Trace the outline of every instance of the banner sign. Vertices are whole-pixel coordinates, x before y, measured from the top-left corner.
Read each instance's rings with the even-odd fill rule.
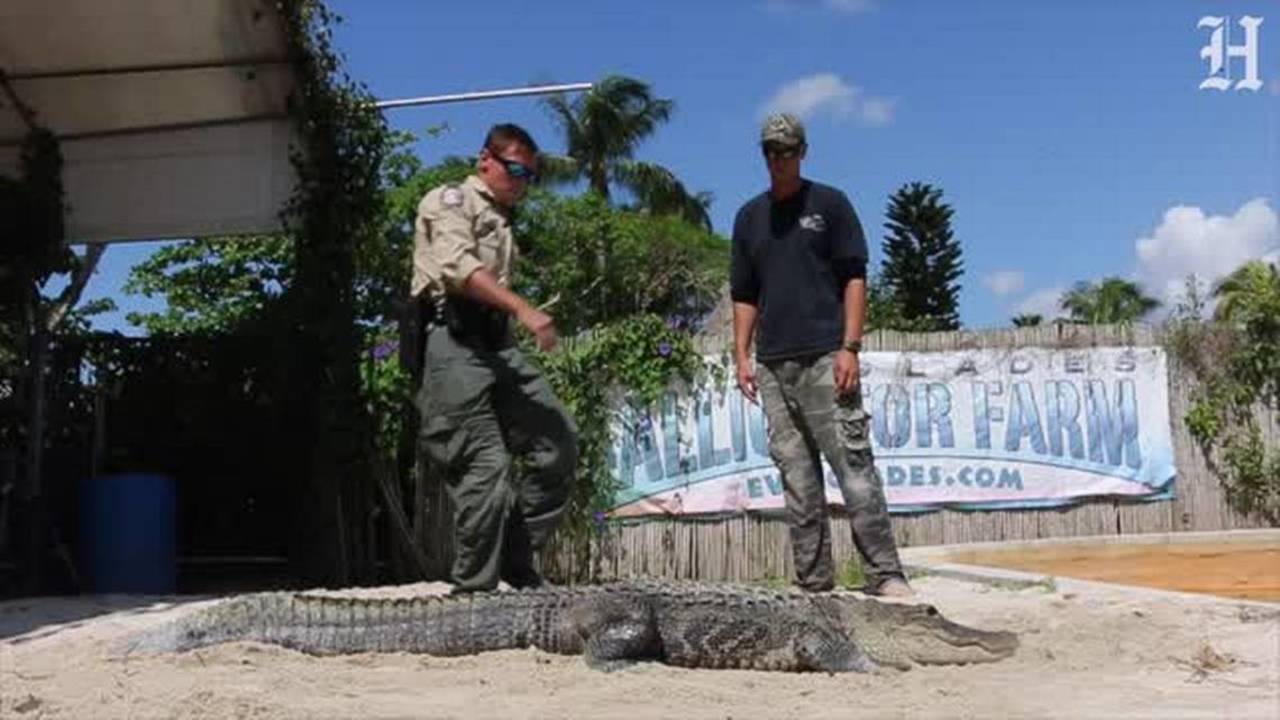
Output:
[[[870,413],[873,450],[891,512],[918,512],[943,507],[980,509],[1058,506],[1097,496],[1171,499],[1175,472],[1169,413],[1166,356],[1161,347],[1067,349],[1021,348],[942,352],[865,352],[859,358],[864,406]],[[778,510],[783,507],[782,479],[768,452],[766,422],[760,407],[746,400],[733,384],[731,367],[728,388],[669,393],[659,407],[644,409],[620,403],[616,406],[610,462],[618,487],[611,517]],[[838,507],[844,503],[830,466],[823,460],[829,503]]]

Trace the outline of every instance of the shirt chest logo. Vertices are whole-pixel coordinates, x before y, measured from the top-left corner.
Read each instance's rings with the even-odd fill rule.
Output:
[[[802,216],[799,221],[799,225],[803,229],[815,232],[823,232],[826,228],[826,223],[824,217],[819,214],[809,214],[811,215]]]

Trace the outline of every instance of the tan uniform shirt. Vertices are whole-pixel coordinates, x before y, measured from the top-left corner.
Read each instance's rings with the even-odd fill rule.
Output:
[[[470,274],[482,267],[488,269],[502,286],[508,287],[517,253],[508,214],[495,202],[489,189],[479,177],[471,175],[462,183],[441,186],[428,192],[418,206],[415,228],[411,293],[415,296],[425,291],[429,299],[440,299],[447,291],[457,292]]]

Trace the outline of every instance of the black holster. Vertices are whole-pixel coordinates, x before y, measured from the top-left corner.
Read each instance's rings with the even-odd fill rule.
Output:
[[[430,304],[421,296],[412,296],[403,304],[399,325],[399,359],[401,366],[414,380],[415,386],[420,381],[424,363],[426,333],[432,321]]]
[[[500,310],[471,299],[454,295],[448,295],[443,306],[443,323],[456,341],[467,346],[496,352],[510,343],[510,331],[508,315]]]

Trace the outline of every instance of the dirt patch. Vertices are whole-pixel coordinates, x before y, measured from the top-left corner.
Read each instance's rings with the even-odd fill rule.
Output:
[[[1012,591],[941,577],[924,577],[916,583],[923,595],[954,620],[989,629],[1011,629],[1021,634],[1023,645],[1014,657],[990,666],[920,668],[878,676],[765,673],[752,671],[681,670],[651,663],[612,675],[590,671],[579,658],[554,656],[535,651],[506,651],[461,658],[431,658],[400,653],[317,658],[270,646],[240,643],[169,656],[120,658],[118,648],[133,633],[200,605],[204,601],[154,602],[137,599],[72,598],[28,600],[0,604],[0,718],[169,717],[220,718],[368,717],[601,717],[606,718],[709,717],[1193,717],[1276,718],[1280,702],[1280,622],[1226,601],[1150,597],[1102,587],[1063,593],[1040,588]],[[363,591],[359,594],[410,594],[442,591],[442,585],[421,585]]]
[[[1110,545],[1070,545],[978,552],[958,552],[948,557],[949,562],[995,567],[1074,578],[1245,599],[1280,601],[1280,539],[1255,544],[1231,543],[1118,544]]]

